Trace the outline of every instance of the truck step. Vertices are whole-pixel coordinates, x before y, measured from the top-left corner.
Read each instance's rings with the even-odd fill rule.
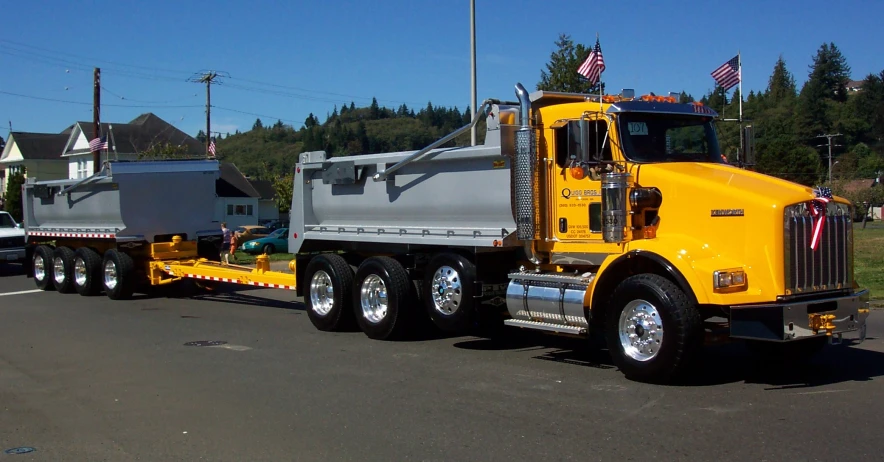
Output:
[[[574,335],[586,335],[587,331],[586,327],[563,325],[543,322],[515,319],[506,319],[503,324],[510,326],[558,333]]]

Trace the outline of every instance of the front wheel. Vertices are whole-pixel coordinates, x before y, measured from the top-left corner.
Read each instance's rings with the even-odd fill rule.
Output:
[[[654,274],[640,274],[629,277],[618,286],[611,297],[606,318],[606,338],[614,364],[631,380],[651,382],[665,382],[675,379],[684,373],[698,356],[703,340],[702,321],[696,306],[682,290],[667,278]]]
[[[267,244],[265,245],[264,245],[262,250],[264,254],[269,255],[273,254],[275,250],[275,247],[271,244]]]

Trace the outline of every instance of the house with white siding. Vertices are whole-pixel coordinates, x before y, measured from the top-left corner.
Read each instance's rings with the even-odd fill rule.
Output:
[[[54,134],[48,133],[20,132],[16,131],[11,132],[0,155],[0,196],[5,196],[9,177],[17,172],[24,172],[25,178],[34,178],[38,180],[56,180],[68,178],[67,160],[61,158],[62,151],[69,137],[69,131]]]

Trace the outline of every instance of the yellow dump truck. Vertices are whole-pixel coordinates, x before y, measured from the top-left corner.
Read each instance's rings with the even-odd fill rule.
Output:
[[[292,272],[271,272],[265,255],[254,269],[224,265],[204,249],[212,231],[198,180],[213,179],[214,161],[109,164],[104,172],[79,182],[29,182],[24,188],[31,271],[39,287],[89,295],[103,291],[113,298],[126,298],[140,285],[161,285],[187,278],[292,290],[303,296],[310,320],[320,330],[336,330],[353,323],[372,339],[393,339],[412,331],[428,318],[444,331],[467,332],[501,325],[578,337],[600,336],[605,339],[615,364],[632,380],[669,381],[689,369],[705,341],[715,335],[746,341],[761,354],[807,355],[830,343],[864,338],[869,295],[854,282],[851,204],[819,187],[815,189],[728,165],[720,151],[715,128],[716,112],[698,103],[681,104],[673,96],[636,95],[630,90],[605,96],[527,90],[516,84],[517,101],[484,100],[478,112],[488,122],[484,145],[465,147],[445,147],[480,119],[421,150],[329,158],[323,151],[301,153],[295,168],[289,246],[296,256],[289,266]],[[154,210],[146,220],[138,188],[149,188],[154,201],[158,183],[174,182],[162,207],[175,202],[184,213],[173,218]],[[88,223],[89,209],[112,213],[100,223]],[[113,204],[102,209],[93,202],[104,200]]]

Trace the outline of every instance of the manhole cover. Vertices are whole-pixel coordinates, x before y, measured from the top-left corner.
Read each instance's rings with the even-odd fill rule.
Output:
[[[33,452],[37,449],[30,447],[17,447],[19,448],[14,448],[6,450],[5,453],[10,455],[21,454]]]
[[[225,341],[220,341],[214,340],[216,341],[196,341],[188,342],[183,345],[187,346],[215,346],[222,345],[228,343]]]

